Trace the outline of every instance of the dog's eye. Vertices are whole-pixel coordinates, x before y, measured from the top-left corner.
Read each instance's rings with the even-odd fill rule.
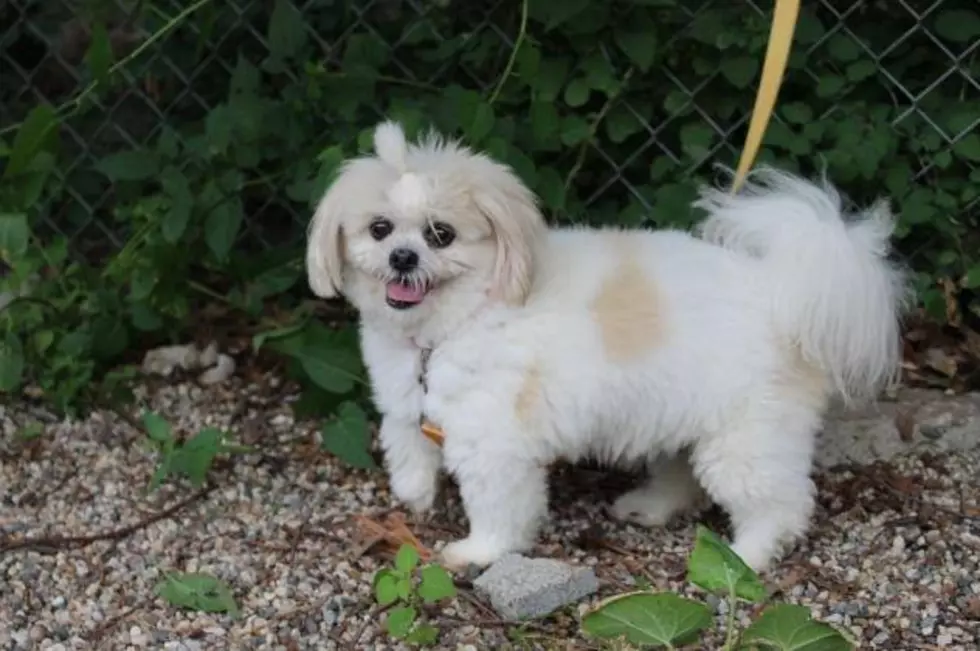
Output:
[[[378,241],[382,240],[390,234],[394,229],[392,222],[387,219],[380,217],[376,217],[370,224],[368,229],[372,238]]]
[[[444,248],[448,246],[452,243],[456,236],[456,232],[452,226],[441,222],[434,222],[426,227],[423,232],[423,236],[428,245],[434,248]]]

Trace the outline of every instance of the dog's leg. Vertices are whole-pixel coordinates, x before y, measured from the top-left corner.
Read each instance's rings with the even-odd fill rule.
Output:
[[[380,430],[380,439],[390,477],[391,490],[396,498],[417,513],[423,513],[433,506],[437,493],[439,472],[442,460],[439,448],[422,434],[417,418],[397,418],[393,416],[386,416],[382,422]]]
[[[445,447],[446,465],[456,477],[469,523],[469,535],[464,539],[448,544],[442,552],[442,563],[451,569],[459,570],[469,565],[486,566],[509,552],[521,551],[533,545],[540,521],[547,515],[547,470],[516,446],[509,450],[504,435],[489,431],[474,436],[460,437],[447,436]]]
[[[659,460],[652,466],[650,476],[642,486],[620,496],[615,502],[612,508],[612,515],[618,520],[635,523],[644,526],[664,526],[677,514],[694,507],[705,494],[693,475],[689,460],[686,454],[679,454],[671,458]]]
[[[697,443],[692,456],[695,475],[713,500],[730,514],[734,532],[733,549],[753,570],[764,571],[786,546],[796,540],[806,532],[814,506],[814,487],[809,475],[817,417],[796,410],[787,418],[774,417],[744,421],[727,431]],[[768,405],[769,409],[778,410],[779,405]]]

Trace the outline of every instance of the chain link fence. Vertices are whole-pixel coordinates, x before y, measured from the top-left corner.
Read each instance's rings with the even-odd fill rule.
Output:
[[[45,102],[79,114],[65,121],[61,145],[66,162],[58,168],[66,199],[46,217],[50,228],[73,239],[112,248],[121,246],[125,236],[112,216],[112,189],[92,168],[105,154],[156,142],[173,124],[202,119],[223,99],[238,57],[262,62],[270,47],[267,25],[272,1],[228,0],[213,3],[170,0],[151,2],[112,0],[7,0],[0,9],[0,124],[8,143],[17,124],[36,103]],[[968,139],[980,134],[980,119],[952,124],[936,117],[934,97],[943,88],[942,96],[980,104],[980,81],[975,72],[980,50],[980,36],[951,41],[935,21],[942,12],[965,4],[957,0],[824,0],[806,3],[823,28],[822,33],[795,49],[794,58],[801,62],[790,74],[810,78],[815,90],[823,82],[811,62],[821,61],[829,47],[852,47],[877,64],[873,74],[894,109],[892,126],[925,122],[939,140],[933,156],[921,160],[915,175],[925,176]],[[398,56],[414,36],[378,28],[392,12],[422,18],[431,12],[456,11],[456,25],[465,25],[464,46],[499,51],[502,68],[520,30],[520,4],[512,1],[432,2],[421,0],[350,0],[346,3],[292,0],[310,26],[310,35],[326,61],[339,61],[346,40],[363,33],[383,41],[391,51],[391,75],[404,83],[436,88],[451,81],[490,93],[499,79],[469,66],[464,55],[422,75]],[[590,144],[588,154],[607,163],[606,173],[589,190],[584,207],[594,206],[610,196],[629,195],[645,209],[652,209],[650,197],[636,186],[628,170],[638,162],[662,158],[692,171],[715,159],[734,160],[740,148],[748,118],[746,110],[723,116],[704,97],[723,71],[692,77],[684,67],[665,64],[651,71],[682,103],[672,113],[654,122],[648,108],[626,97],[620,105],[642,124],[642,137],[631,153],[611,152],[600,142]],[[300,238],[308,217],[270,183],[265,203],[250,206],[246,217],[253,236],[266,237],[263,224],[289,217],[293,235]],[[133,65],[120,65],[109,90],[90,92],[93,30],[104,29],[114,62],[138,54]],[[713,131],[712,144],[693,160],[679,148],[676,117],[692,111]],[[904,56],[930,58],[936,73],[932,80],[912,82],[902,76]],[[675,11],[684,12],[692,25],[716,2],[677,2]],[[745,9],[767,22],[772,3],[745,0]],[[881,32],[868,29],[879,13],[892,28]],[[977,212],[975,200],[956,207],[965,214]],[[680,32],[658,46],[669,51]],[[460,40],[461,34],[438,34],[439,38]],[[330,22],[331,30],[319,29],[318,21]],[[979,164],[968,157],[964,159],[973,171]],[[754,85],[745,90],[749,107]],[[196,12],[191,19],[179,20],[187,12]]]

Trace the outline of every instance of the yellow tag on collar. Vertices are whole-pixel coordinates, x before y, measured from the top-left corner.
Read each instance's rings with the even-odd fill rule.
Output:
[[[421,424],[421,430],[424,436],[440,447],[443,445],[445,439],[445,435],[442,429],[427,420],[423,420]]]
[[[745,180],[759,151],[769,120],[772,114],[787,65],[800,8],[800,0],[776,0],[770,33],[759,86],[745,142],[735,175],[732,191],[736,192]]]

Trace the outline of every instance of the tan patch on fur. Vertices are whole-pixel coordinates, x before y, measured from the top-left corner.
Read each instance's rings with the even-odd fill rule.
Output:
[[[820,411],[824,410],[827,406],[831,390],[831,384],[824,372],[819,369],[816,365],[809,363],[798,349],[790,344],[786,344],[784,357],[786,365],[782,372],[782,379],[785,385],[796,389],[800,398],[814,409]]]
[[[606,279],[592,305],[592,310],[599,326],[605,352],[610,360],[617,363],[631,360],[661,345],[665,337],[664,302],[658,288],[646,275],[625,240],[619,238],[616,244],[622,262],[614,274]]]
[[[543,386],[542,381],[542,375],[540,369],[536,364],[526,370],[522,382],[515,399],[515,413],[518,420],[524,423],[530,421],[536,406],[540,400]]]

